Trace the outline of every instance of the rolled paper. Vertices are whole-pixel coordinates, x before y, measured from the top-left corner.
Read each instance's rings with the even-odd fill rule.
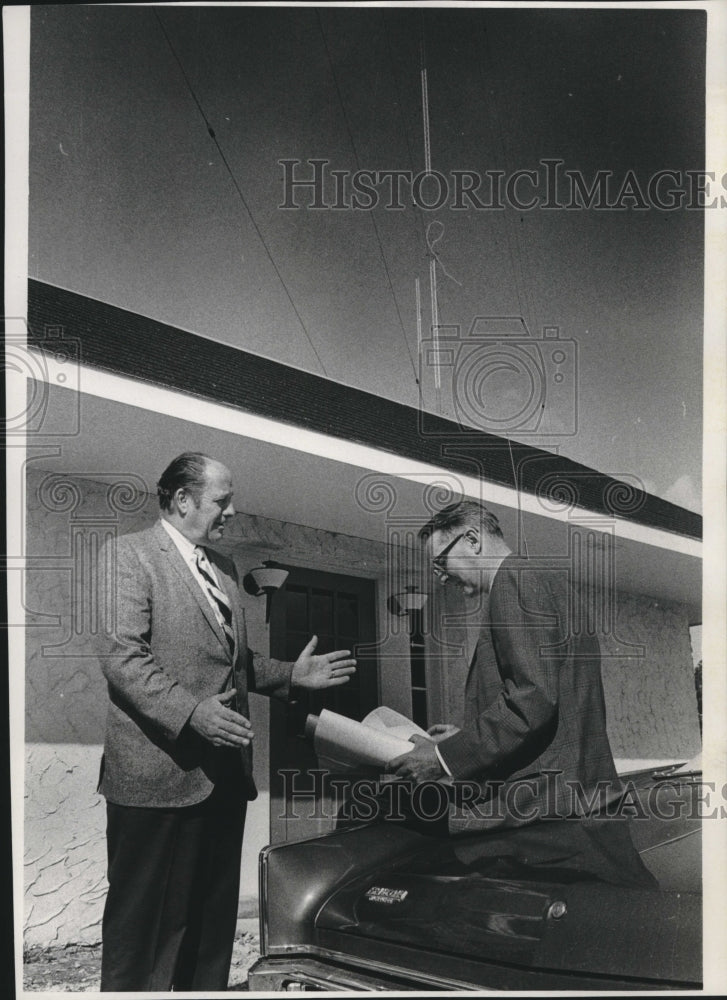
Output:
[[[396,736],[407,741],[415,734],[427,739],[431,739],[426,732],[405,716],[386,706],[380,706],[371,711],[362,721],[362,725],[384,731],[392,736]]]
[[[414,744],[398,735],[392,735],[384,729],[376,728],[324,709],[318,717],[311,715],[307,717],[305,731],[308,736],[312,730],[314,748],[318,756],[341,769],[349,769],[362,766],[371,766],[383,768],[393,759],[413,750]],[[412,725],[412,732],[417,728]]]
[[[304,736],[312,740],[314,738],[315,733],[319,720],[319,715],[308,714],[306,720],[304,730]]]

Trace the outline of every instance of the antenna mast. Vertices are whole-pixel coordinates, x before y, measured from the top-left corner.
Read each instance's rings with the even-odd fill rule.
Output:
[[[442,413],[441,398],[441,374],[439,364],[439,326],[436,261],[435,254],[430,252],[429,267],[431,310],[431,320],[432,326],[434,374],[436,397],[436,405],[438,413]],[[429,109],[428,86],[425,43],[422,36],[421,47],[421,82],[424,149],[424,164],[426,174],[431,173],[431,155]]]

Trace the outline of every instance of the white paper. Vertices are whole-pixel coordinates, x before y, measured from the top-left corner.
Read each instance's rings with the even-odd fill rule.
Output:
[[[325,709],[320,714],[314,728],[313,744],[320,761],[335,770],[349,770],[366,766],[384,768],[393,759],[411,751],[414,745],[408,738],[415,734],[428,738],[426,732],[402,715],[386,707],[376,709],[359,722]],[[309,715],[309,721],[315,718]]]

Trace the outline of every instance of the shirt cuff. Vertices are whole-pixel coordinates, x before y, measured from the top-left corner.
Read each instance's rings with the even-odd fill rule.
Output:
[[[434,748],[437,758],[440,764],[445,772],[447,776],[452,777],[452,773],[451,771],[445,762],[436,744]]]

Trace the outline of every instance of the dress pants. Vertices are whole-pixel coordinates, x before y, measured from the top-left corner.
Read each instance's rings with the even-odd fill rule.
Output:
[[[108,893],[104,912],[101,991],[174,991],[190,990],[223,991],[227,988],[238,909],[241,853],[246,803],[216,790],[207,800],[195,806],[172,809],[139,808],[107,803]]]

